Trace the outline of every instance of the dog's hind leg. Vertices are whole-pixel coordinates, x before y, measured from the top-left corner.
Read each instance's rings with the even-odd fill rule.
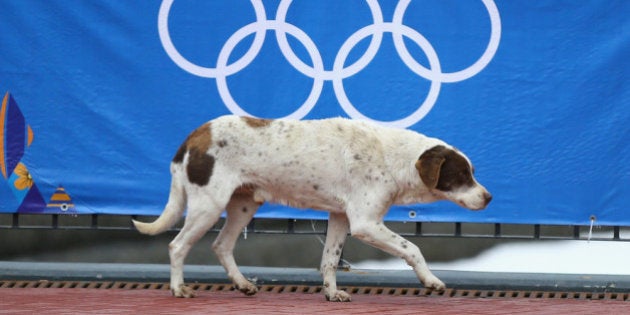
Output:
[[[170,286],[172,294],[176,297],[183,297],[188,298],[197,296],[194,290],[184,285],[183,272],[184,261],[188,253],[194,244],[216,223],[227,203],[229,196],[224,198],[226,201],[212,199],[212,194],[200,187],[199,190],[189,194],[188,203],[188,211],[183,228],[169,245],[169,253],[171,266],[171,279]]]
[[[237,289],[247,295],[254,295],[258,291],[257,287],[245,278],[238,268],[233,255],[233,250],[236,243],[241,232],[251,220],[254,214],[261,205],[253,200],[253,193],[237,191],[232,197],[226,208],[227,212],[227,216],[225,224],[213,244],[212,247],[220,262],[226,270],[228,276],[232,281]]]
[[[349,231],[349,224],[346,215],[342,213],[333,213],[331,212],[329,216],[325,245],[321,263],[320,270],[323,278],[324,292],[327,300],[331,301],[346,302],[351,300],[350,296],[347,292],[337,289],[336,276],[337,268],[348,231]]]

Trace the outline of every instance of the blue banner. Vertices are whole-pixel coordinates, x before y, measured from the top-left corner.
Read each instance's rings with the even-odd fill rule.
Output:
[[[230,113],[270,118],[314,119],[341,116],[409,129],[443,139],[465,152],[474,162],[477,178],[495,197],[487,210],[473,213],[448,202],[392,208],[386,219],[404,221],[487,222],[541,224],[581,224],[630,225],[630,109],[630,63],[630,5],[628,1],[494,1],[490,0],[346,1],[160,1],[0,0],[0,213],[159,214],[167,199],[170,182],[169,163],[188,133],[207,120]],[[327,218],[327,213],[264,205],[257,217],[292,218]]]

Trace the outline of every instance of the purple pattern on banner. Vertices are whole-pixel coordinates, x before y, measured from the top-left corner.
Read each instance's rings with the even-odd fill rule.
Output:
[[[33,184],[26,195],[17,211],[23,213],[38,213],[43,212],[46,207],[46,204],[39,190],[35,184]]]
[[[6,169],[8,174],[14,171],[15,168],[23,157],[24,153],[26,135],[26,131],[24,118],[17,104],[11,95],[9,93],[5,130],[5,153]]]
[[[46,204],[27,167],[21,161],[25,153],[25,149],[30,143],[30,138],[32,134],[26,123],[23,115],[17,103],[9,92],[4,97],[1,111],[5,113],[4,120],[0,125],[5,127],[0,129],[0,136],[3,140],[3,146],[0,146],[0,153],[4,161],[3,170],[6,174],[9,187],[19,204],[17,212],[25,212],[34,213],[44,211]]]

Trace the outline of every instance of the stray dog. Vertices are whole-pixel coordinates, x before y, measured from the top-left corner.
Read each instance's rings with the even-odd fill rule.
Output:
[[[233,249],[241,232],[263,202],[277,203],[294,207],[326,210],[330,213],[321,267],[325,297],[330,301],[350,301],[350,294],[337,288],[336,269],[347,234],[395,256],[403,258],[413,269],[424,286],[436,290],[445,290],[445,284],[431,273],[418,247],[387,228],[382,220],[391,205],[433,202],[437,200],[450,200],[467,209],[480,210],[487,206],[493,196],[473,178],[474,171],[468,158],[456,149],[440,140],[408,130],[387,128],[360,121],[338,118],[306,121],[272,120],[233,116],[224,116],[208,122],[192,132],[176,153],[170,167],[172,178],[169,198],[162,215],[152,223],[133,222],[141,233],[153,235],[166,231],[179,221],[187,207],[184,226],[169,246],[171,269],[170,289],[175,297],[195,297],[195,291],[183,283],[183,262],[192,246],[216,223],[225,208],[227,213],[226,223],[211,246],[236,288],[248,295],[256,294],[258,288],[245,278],[235,263]]]

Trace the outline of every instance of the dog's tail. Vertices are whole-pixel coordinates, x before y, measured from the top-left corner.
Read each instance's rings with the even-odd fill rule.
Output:
[[[176,166],[172,165],[172,174],[171,187],[168,201],[161,215],[154,222],[148,223],[132,220],[133,223],[137,230],[144,234],[155,235],[163,232],[169,229],[177,223],[181,218],[186,206],[186,195],[185,190],[179,179],[178,172],[175,170]]]

